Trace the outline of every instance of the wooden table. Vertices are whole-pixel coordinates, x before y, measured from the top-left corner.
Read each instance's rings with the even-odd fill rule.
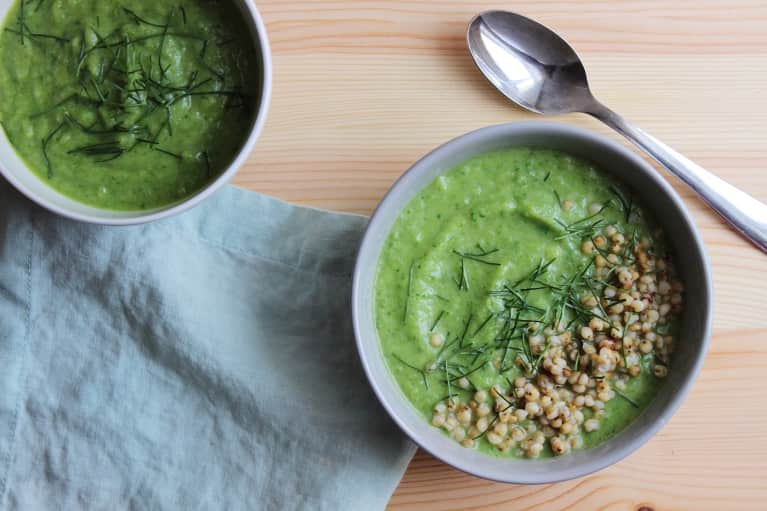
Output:
[[[521,1],[505,2],[458,0],[259,0],[268,28],[274,56],[274,98],[263,138],[235,184],[301,204],[369,214],[392,182],[426,151],[459,134],[489,124],[533,118],[514,107],[487,85],[469,59],[464,40],[465,27],[473,14],[490,8],[512,8],[556,29],[575,46],[586,63],[595,93],[608,105],[722,177],[767,202],[767,90],[767,2],[742,0]],[[704,370],[686,403],[659,435],[625,461],[588,478],[540,487],[495,484],[460,473],[422,453],[417,455],[391,500],[391,510],[528,509],[687,509],[694,510],[767,509],[767,401],[764,390],[767,380],[767,257],[748,245],[676,180],[670,179],[691,210],[705,241],[713,267],[716,298],[713,342]],[[559,120],[617,137],[589,117],[573,115]]]

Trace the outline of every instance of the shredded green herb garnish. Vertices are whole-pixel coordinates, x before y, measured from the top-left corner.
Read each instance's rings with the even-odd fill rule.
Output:
[[[137,25],[143,24],[159,28],[166,28],[168,24],[161,24],[153,22],[148,21],[138,15],[133,11],[123,6],[122,9],[135,23]]]
[[[443,353],[460,339],[456,338],[453,341],[449,341],[444,344],[443,345],[438,352],[435,359],[434,365],[436,366],[440,361]],[[448,339],[450,338],[450,333],[448,332],[445,338]]]
[[[626,324],[622,327],[621,336],[621,353],[625,368],[629,367],[626,356],[625,341],[625,335],[630,326],[633,322],[634,316],[629,314],[628,320],[624,323]]]
[[[162,26],[162,32],[159,43],[158,48],[158,67],[160,71],[160,79],[163,80],[167,72],[167,68],[165,68],[162,64],[163,49],[164,47],[169,25],[170,25],[174,10],[172,7],[167,16],[167,20],[166,24]]]
[[[551,341],[548,341],[545,347],[541,352],[536,360],[534,365],[532,369],[532,374],[536,374],[539,372],[542,361],[544,357],[549,350],[551,346]]]
[[[79,147],[68,151],[68,154],[82,154],[95,157],[97,162],[108,162],[122,155],[124,151],[119,142],[120,141],[112,140],[111,141],[103,142]]]
[[[19,32],[21,45],[25,45],[25,36],[24,38],[26,28],[25,17],[25,0],[20,0],[20,8],[18,18]]]
[[[490,313],[484,321],[480,324],[478,328],[474,331],[473,336],[477,336],[482,330],[490,321],[495,315],[496,314]]]
[[[442,310],[440,312],[434,321],[429,331],[432,333],[444,315],[446,311]]]
[[[488,251],[484,251],[480,253],[471,253],[461,252],[457,250],[453,250],[453,253],[459,256],[463,259],[467,259],[470,260],[487,265],[496,266],[500,266],[501,264],[496,262],[488,261],[482,258],[493,253],[498,252],[498,249]]]
[[[154,149],[155,150],[175,158],[179,160],[183,159],[181,155],[177,154],[155,146]]]
[[[472,440],[476,440],[484,436],[495,424],[498,420],[500,416],[497,412],[491,421],[489,422],[487,427],[479,434],[472,438]]]
[[[427,390],[429,389],[429,384],[427,375],[426,371],[423,370],[407,362],[398,355],[396,354],[391,354],[395,359],[407,367],[417,372],[421,375],[423,383]]]
[[[467,334],[471,323],[473,318],[473,314],[470,313],[466,322],[461,338],[460,346],[463,347],[464,342],[466,338],[466,334]]]
[[[409,305],[411,294],[413,277],[414,269],[415,262],[411,262],[411,263],[408,275],[407,292],[404,310],[403,321],[407,320],[408,309],[409,311]]]
[[[180,160],[182,156],[170,150],[157,147],[163,133],[167,131],[168,137],[174,137],[173,106],[182,100],[194,98],[219,98],[225,109],[246,107],[249,96],[233,85],[239,82],[236,76],[228,77],[223,70],[214,70],[204,59],[210,43],[206,37],[178,30],[188,24],[187,13],[183,6],[169,8],[164,21],[150,19],[125,6],[118,6],[118,12],[124,14],[126,21],[107,34],[99,34],[100,20],[97,16],[94,24],[79,28],[76,34],[59,35],[43,33],[30,28],[30,5],[37,11],[44,1],[21,0],[15,27],[6,27],[6,31],[18,35],[21,44],[47,40],[64,43],[79,39],[73,58],[73,71],[75,82],[66,95],[47,108],[30,116],[36,118],[62,110],[56,117],[65,121],[43,139],[42,147],[43,157],[50,177],[54,164],[49,147],[52,138],[65,124],[93,138],[80,147],[68,148],[65,153],[93,158],[94,162],[103,163],[118,158],[141,144],[148,144],[153,149]],[[173,38],[199,42],[200,50],[197,66],[181,83],[170,77],[171,62],[165,57],[166,44]],[[70,105],[88,108],[87,114],[78,117],[98,120],[85,123],[74,117]],[[212,169],[208,151],[201,151],[206,177],[211,177]],[[131,35],[124,33],[127,26],[137,26],[150,33]],[[119,134],[135,135],[135,139],[113,137]],[[142,44],[154,40],[160,40],[154,46]],[[162,129],[149,128],[160,123]]]
[[[554,239],[557,240],[573,237],[582,238],[590,238],[595,235],[598,231],[606,225],[607,221],[603,218],[597,218],[609,205],[604,205],[598,212],[582,219],[569,224],[564,223],[558,219],[554,219],[564,230],[563,234]]]
[[[42,142],[42,151],[47,171],[47,176],[50,180],[53,176],[53,171],[51,163],[48,157],[47,150],[49,144],[53,137],[59,131],[64,127],[65,123],[62,122],[45,137]]]
[[[65,43],[70,42],[71,39],[51,34],[40,33],[36,32],[32,32],[29,28],[25,26],[23,30],[18,30],[7,27],[4,30],[10,33],[16,34],[21,36],[25,35],[32,40],[41,39],[47,39],[55,41],[61,43]]]
[[[456,375],[451,378],[451,381],[456,381],[461,379],[462,378],[466,378],[479,370],[484,366],[484,362],[482,362],[472,369],[468,370],[468,371],[461,374]]]
[[[464,289],[469,291],[469,283],[465,265],[465,261],[462,257],[461,261],[460,272],[458,283],[458,289],[460,290]]]
[[[628,222],[630,218],[633,208],[633,198],[632,194],[627,197],[622,193],[620,189],[614,186],[610,186],[610,190],[615,196],[617,200],[620,207],[624,214],[626,222]]]
[[[639,408],[639,404],[635,401],[626,395],[616,389],[613,389],[616,395],[622,398],[628,402],[635,408]]]
[[[498,392],[498,397],[505,402],[508,406],[501,411],[502,412],[507,410],[516,406],[516,402],[509,401],[504,395],[502,392]],[[506,379],[509,384],[511,389],[515,388],[514,387],[508,379],[507,377]]]

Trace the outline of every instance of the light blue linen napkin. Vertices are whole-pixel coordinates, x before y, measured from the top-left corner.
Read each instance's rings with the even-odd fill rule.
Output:
[[[350,279],[365,218],[301,208],[230,186],[199,207],[176,218],[144,226],[124,228],[95,227],[59,218],[31,204],[0,179],[0,497],[2,508],[30,510],[123,509],[376,510],[384,507],[415,449],[392,424],[368,387],[356,353],[350,319]]]

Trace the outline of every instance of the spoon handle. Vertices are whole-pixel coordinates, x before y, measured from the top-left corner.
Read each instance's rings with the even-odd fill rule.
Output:
[[[594,106],[586,112],[609,126],[627,138],[688,185],[707,203],[728,222],[763,251],[767,254],[767,206],[701,167],[644,131],[628,122],[623,118],[602,104],[595,102]]]

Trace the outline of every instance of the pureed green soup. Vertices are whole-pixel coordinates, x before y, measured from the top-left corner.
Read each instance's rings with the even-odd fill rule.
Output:
[[[231,1],[187,0],[179,2],[136,0],[126,3],[97,0],[21,0],[10,10],[0,34],[0,122],[18,154],[39,178],[68,197],[96,207],[119,210],[141,210],[164,206],[189,197],[218,176],[231,162],[249,134],[257,107],[257,91],[261,88],[260,63],[243,17]]]
[[[478,156],[445,173],[420,192],[406,207],[388,235],[379,262],[375,293],[376,328],[389,369],[410,401],[430,422],[467,447],[496,455],[539,457],[597,445],[633,421],[654,397],[669,364],[682,303],[682,286],[675,275],[660,232],[628,192],[588,162],[557,151],[533,148],[517,148]]]

